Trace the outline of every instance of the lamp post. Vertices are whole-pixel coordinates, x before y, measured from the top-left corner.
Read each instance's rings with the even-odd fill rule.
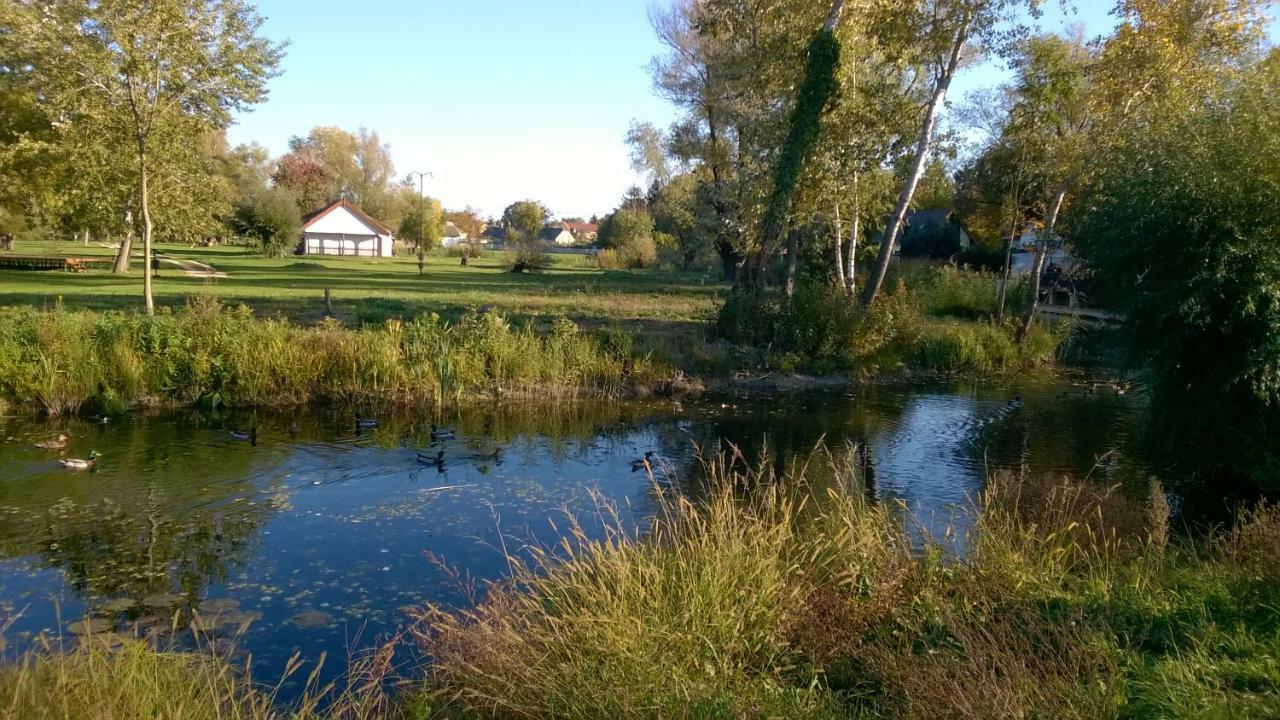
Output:
[[[418,267],[420,275],[423,273],[424,263],[425,217],[425,194],[424,185],[426,176],[434,177],[433,173],[429,171],[410,171],[407,176],[411,177],[417,175],[420,183],[419,222],[419,233],[416,242],[417,247],[416,252]]]

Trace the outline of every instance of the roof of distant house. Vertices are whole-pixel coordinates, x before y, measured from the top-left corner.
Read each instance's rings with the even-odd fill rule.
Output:
[[[566,228],[558,226],[549,226],[541,229],[539,233],[539,238],[543,240],[552,241],[559,237],[562,233],[567,232]]]
[[[579,222],[571,222],[567,221],[563,223],[564,227],[572,233],[598,233],[598,225],[593,223]]]
[[[444,227],[443,236],[451,238],[465,237],[467,235],[459,229],[453,221],[446,221]]]
[[[948,223],[954,211],[949,208],[932,208],[928,209],[910,211],[906,217],[906,224],[918,230],[942,226]]]
[[[370,216],[353,203],[344,198],[342,198],[303,216],[301,230],[305,231],[307,227],[340,207],[345,208],[368,226],[380,234],[389,235],[394,234],[392,229]]]

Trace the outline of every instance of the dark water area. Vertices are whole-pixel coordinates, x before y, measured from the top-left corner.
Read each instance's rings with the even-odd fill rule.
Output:
[[[783,396],[735,397],[677,402],[467,407],[444,418],[457,437],[432,440],[429,414],[378,414],[378,427],[358,430],[350,410],[317,410],[294,413],[193,411],[127,415],[107,421],[0,418],[0,624],[8,659],[46,638],[69,642],[91,614],[96,630],[164,636],[174,612],[202,606],[214,638],[239,634],[236,651],[251,653],[258,678],[275,678],[295,651],[313,661],[326,652],[325,676],[338,676],[350,651],[371,645],[406,624],[408,611],[425,603],[467,604],[465,588],[436,558],[477,581],[500,579],[509,571],[505,553],[521,555],[533,544],[554,545],[572,514],[589,535],[603,532],[599,502],[612,503],[622,524],[636,526],[654,513],[658,488],[632,462],[652,450],[677,486],[695,494],[699,479],[698,449],[734,446],[751,462],[766,456],[780,478],[821,443],[838,454],[852,442],[867,447],[866,493],[903,509],[918,534],[963,536],[988,472],[1002,468],[1123,483],[1145,477],[1147,464],[1130,450],[1146,411],[1141,400],[1100,387],[1060,379],[1007,386],[937,383],[814,391]],[[63,469],[56,453],[33,446],[62,432],[70,436],[64,456],[82,458],[95,449],[102,457],[89,472]],[[235,439],[230,431],[258,428],[257,444]],[[444,451],[443,464],[418,460]]]

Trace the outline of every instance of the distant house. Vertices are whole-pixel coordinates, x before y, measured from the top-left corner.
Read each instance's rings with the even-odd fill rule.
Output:
[[[962,250],[968,250],[974,240],[951,208],[932,208],[927,210],[911,210],[902,221],[902,229],[899,244],[892,250],[906,256],[920,258],[949,258]]]
[[[348,200],[340,199],[303,217],[300,242],[296,254],[371,257],[391,257],[393,253],[394,238],[393,231],[385,225],[369,216]]]
[[[507,239],[507,231],[501,224],[492,224],[485,227],[480,236],[482,242],[488,243],[494,247],[499,248],[505,246]]]
[[[447,248],[456,246],[469,241],[469,235],[462,231],[451,221],[446,221],[441,237],[441,247]]]
[[[594,223],[565,221],[563,224],[564,229],[571,233],[579,242],[584,244],[594,242],[598,236],[598,225]]]
[[[559,246],[572,246],[578,241],[572,233],[562,225],[544,227],[539,234],[539,239],[548,244]]]

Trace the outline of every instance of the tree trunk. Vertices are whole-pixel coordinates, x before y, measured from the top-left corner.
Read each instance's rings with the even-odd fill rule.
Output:
[[[753,253],[756,278],[764,276],[764,267],[780,241],[787,223],[786,218],[799,183],[804,164],[821,134],[821,115],[837,91],[836,70],[839,64],[840,46],[834,34],[842,14],[843,0],[833,0],[829,13],[820,31],[814,35],[809,45],[803,79],[796,93],[795,104],[790,113],[786,136],[773,169],[773,184],[762,220],[760,243]],[[788,259],[788,290],[794,286],[793,260]],[[789,247],[795,239],[787,237]]]
[[[843,276],[845,293],[850,298],[854,297],[856,289],[856,255],[858,246],[860,227],[860,211],[859,174],[855,172],[853,178],[854,188],[852,214],[847,253],[847,265]]]
[[[133,236],[133,225],[130,223],[123,238],[114,263],[112,272],[118,274],[123,274],[129,272],[131,258],[130,258]]]
[[[149,206],[148,172],[146,162],[145,140],[142,135],[138,133],[137,138],[140,181],[140,209],[142,216],[142,231],[144,250],[144,301],[145,311],[148,316],[154,316],[154,305],[152,285],[152,240],[153,228]]]
[[[840,214],[839,203],[837,202],[834,207],[834,224],[833,249],[834,263],[837,285],[843,290],[847,290],[847,286],[844,274],[844,258],[842,250],[842,226]]]
[[[787,257],[786,272],[784,284],[784,295],[789,298],[793,296],[795,288],[798,263],[799,248],[798,245],[799,233],[796,229],[792,229],[787,234]]]
[[[876,299],[882,287],[902,227],[906,212],[925,169],[938,117],[967,39],[969,23],[966,18],[955,33],[946,67],[938,77],[932,99],[926,109],[917,141],[912,169],[902,188],[896,205],[885,230],[878,256],[863,294],[863,304],[868,305]]]
[[[1022,342],[1038,311],[1041,276],[1048,251],[1048,246],[1056,225],[1056,221],[1066,194],[1066,189],[1060,189],[1055,197],[1046,220],[1041,236],[1037,245],[1036,255],[1032,270],[1030,303],[1021,325],[1016,334],[1016,342]]]
[[[997,324],[1003,323],[1007,294],[1007,286],[1011,271],[1011,264],[1012,246],[1018,236],[1018,216],[1020,211],[1017,192],[1013,196],[1010,230],[1008,238],[1004,245],[1004,257],[1002,267],[1002,272],[999,285],[996,319]]]

